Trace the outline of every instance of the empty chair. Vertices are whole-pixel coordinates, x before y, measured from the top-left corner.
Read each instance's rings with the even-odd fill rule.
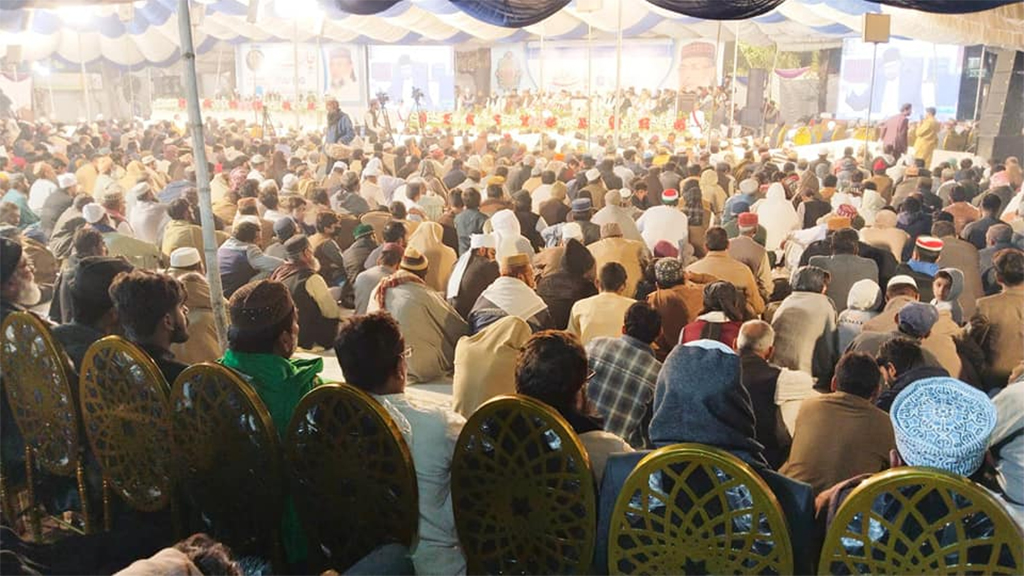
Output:
[[[901,467],[874,475],[854,489],[838,508],[828,530],[819,561],[819,574],[1024,574],[1024,534],[995,496],[966,478],[933,468]]]
[[[596,528],[596,492],[587,454],[571,427],[556,411],[540,402],[524,396],[500,396],[481,405],[468,420],[457,442],[452,467],[452,492],[456,526],[470,574],[591,574]]]
[[[610,521],[608,549],[608,566],[610,574],[793,574],[794,558],[788,526],[779,503],[769,487],[749,465],[726,451],[698,444],[675,444],[650,452],[630,474],[618,495]]]

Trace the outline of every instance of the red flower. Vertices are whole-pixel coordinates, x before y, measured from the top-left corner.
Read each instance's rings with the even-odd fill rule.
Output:
[[[645,130],[645,131],[650,129],[650,118],[648,117],[644,117],[639,120],[639,126],[640,130]]]
[[[686,129],[686,118],[677,118],[675,121],[673,126],[676,131],[681,131]]]
[[[581,116],[578,120],[577,127],[579,130],[583,130],[587,128],[588,127],[588,123],[586,118]]]
[[[475,116],[472,112],[466,115],[465,120],[466,125],[471,126],[475,125],[474,124]]]
[[[263,102],[258,100],[253,102],[253,109],[257,111],[261,111],[263,108]]]
[[[185,109],[186,107],[186,100],[183,98],[179,98],[178,101],[178,105],[179,109]]]
[[[545,121],[545,124],[547,128],[554,128],[557,124],[557,118],[553,116],[550,116],[552,117],[548,117]]]
[[[497,126],[501,126],[501,119],[502,119],[500,114],[496,114],[492,117],[494,121]]]
[[[203,100],[202,106],[204,109],[208,109],[212,107],[212,100],[208,98]]]
[[[282,104],[282,109],[286,111],[290,111],[292,107],[291,106],[291,102],[289,101],[284,101]]]
[[[233,110],[239,109],[238,108],[239,104],[237,100],[233,100],[229,101],[229,108]]]
[[[608,121],[609,130],[610,129],[614,129],[615,127],[616,122],[616,118],[613,114],[613,116],[609,116]]]
[[[452,113],[445,113],[443,116],[443,124],[446,126],[450,126],[452,121]]]
[[[528,127],[530,122],[530,116],[525,114],[520,117],[522,127]]]
[[[314,101],[309,101],[307,104],[307,110],[311,111],[314,110],[315,110],[316,105]]]

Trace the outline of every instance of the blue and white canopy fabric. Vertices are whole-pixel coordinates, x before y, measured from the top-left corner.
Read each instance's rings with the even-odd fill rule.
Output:
[[[615,37],[619,26],[619,5],[622,1],[622,36],[629,38],[717,38],[727,42],[738,36],[745,44],[778,45],[781,50],[795,51],[838,47],[845,37],[860,37],[863,13],[880,12],[892,15],[892,35],[926,42],[1024,49],[1024,3],[1014,0],[752,0],[713,2],[691,0],[412,0],[193,0],[194,41],[200,54],[229,43],[286,41],[358,43],[486,45],[543,38],[553,40]],[[54,2],[43,0],[4,0],[0,5],[0,57],[12,46],[20,46],[23,60],[59,59],[71,63],[104,61],[127,68],[168,65],[180,57],[176,14],[177,0],[142,0],[56,8]],[[259,2],[257,22],[248,22],[249,2]]]

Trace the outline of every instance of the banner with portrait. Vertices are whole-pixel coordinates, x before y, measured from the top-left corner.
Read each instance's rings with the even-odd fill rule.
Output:
[[[389,106],[394,106],[403,114],[417,106],[424,110],[449,110],[455,108],[455,91],[454,50],[448,46],[393,45],[374,45],[369,47],[369,67],[368,84],[370,97],[375,98],[380,92],[387,96]]]
[[[680,40],[675,43],[674,52],[675,56],[674,67],[675,76],[674,81],[662,87],[687,92],[694,92],[701,88],[709,88],[720,85],[722,78],[722,70],[723,60],[720,48],[713,40],[695,39],[697,40]]]
[[[366,76],[365,65],[365,47],[352,44],[330,44],[323,46],[323,63],[326,93],[336,98],[340,103],[347,104],[361,103],[365,101],[364,80]]]

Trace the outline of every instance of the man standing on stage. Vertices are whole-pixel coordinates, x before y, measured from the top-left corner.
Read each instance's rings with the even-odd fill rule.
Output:
[[[926,167],[930,169],[931,165],[932,156],[938,144],[938,134],[941,127],[935,117],[936,113],[936,108],[929,107],[925,109],[925,116],[917,126],[915,134],[915,158],[924,160]]]
[[[371,99],[369,103],[369,107],[364,115],[363,122],[365,134],[371,143],[382,142],[387,137],[387,128],[383,121],[380,102],[376,99]]]
[[[912,111],[912,105],[908,103],[902,105],[900,113],[888,119],[882,124],[880,136],[884,146],[893,146],[893,155],[898,159],[908,150],[908,127],[909,123],[908,119]]]
[[[349,145],[356,136],[351,118],[345,112],[341,111],[338,101],[334,98],[329,98],[326,102],[326,107],[328,114],[327,121],[326,140],[326,144],[334,144],[339,143]]]

